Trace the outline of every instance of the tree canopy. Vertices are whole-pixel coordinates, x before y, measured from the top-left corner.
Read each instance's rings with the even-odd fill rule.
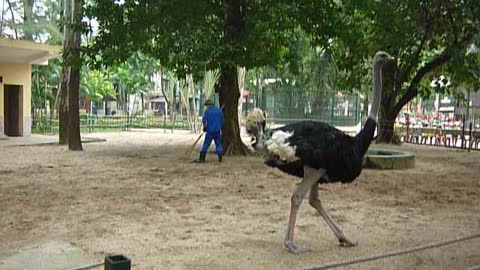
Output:
[[[229,43],[225,38],[225,11],[229,1],[154,1],[144,0],[142,1],[127,1],[121,4],[115,1],[94,1],[87,9],[87,14],[92,18],[96,18],[99,24],[97,36],[89,48],[92,55],[101,55],[97,58],[102,64],[126,60],[131,53],[139,50],[152,56],[161,61],[162,65],[175,72],[181,77],[188,73],[198,77],[205,70],[212,70],[224,65],[240,66],[248,68],[261,66],[281,64],[284,58],[289,55],[290,36],[293,32],[294,22],[292,18],[284,16],[290,7],[280,1],[242,1],[242,14],[239,22],[243,30],[234,38],[235,44]]]
[[[331,50],[340,68],[349,71],[344,82],[352,88],[360,89],[365,84],[370,85],[370,81],[365,80],[366,76],[371,68],[366,62],[371,62],[371,58],[377,50],[384,50],[396,57],[397,62],[386,67],[380,125],[380,140],[392,141],[393,122],[404,105],[418,95],[427,95],[433,89],[429,86],[432,78],[443,73],[452,79],[452,86],[474,81],[473,76],[469,70],[474,69],[475,55],[466,53],[480,32],[480,2],[471,0],[429,1],[410,0],[406,1],[370,1],[346,1],[336,2],[334,9],[338,15],[332,19],[337,27],[328,29],[334,42],[325,48]],[[307,16],[301,23],[305,30],[314,35],[324,36],[323,28],[315,27],[324,21],[317,22],[315,17]],[[321,38],[318,43],[325,42]]]
[[[2,24],[2,28],[0,31],[0,36],[16,39],[34,40],[38,42],[53,44],[60,44],[62,41],[62,35],[60,29],[61,20],[62,16],[61,15],[63,7],[62,1],[46,0],[42,1],[34,0],[6,0],[3,5]]]

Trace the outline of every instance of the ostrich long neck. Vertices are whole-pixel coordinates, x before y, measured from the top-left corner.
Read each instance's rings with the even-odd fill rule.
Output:
[[[373,98],[370,111],[369,116],[364,126],[360,132],[355,138],[355,142],[354,146],[357,150],[357,152],[363,156],[366,152],[373,139],[375,130],[377,125],[377,118],[379,110],[381,99],[382,83],[380,65],[375,62],[373,66]]]
[[[371,105],[371,109],[369,114],[369,118],[374,119],[372,120],[377,121],[378,114],[380,106],[381,98],[382,86],[381,69],[379,64],[375,62],[373,66],[373,97]]]

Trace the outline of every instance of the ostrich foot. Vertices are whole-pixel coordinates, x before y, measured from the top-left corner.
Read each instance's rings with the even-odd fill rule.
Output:
[[[285,241],[284,244],[285,248],[291,253],[296,255],[302,253],[311,251],[311,249],[307,248],[301,248],[294,245],[293,242],[289,241]]]

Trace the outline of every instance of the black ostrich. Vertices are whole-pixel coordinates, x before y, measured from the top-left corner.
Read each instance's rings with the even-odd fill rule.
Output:
[[[265,162],[268,166],[275,167],[288,174],[302,178],[302,182],[296,186],[291,198],[291,206],[288,226],[283,245],[291,252],[296,254],[305,250],[297,247],[293,244],[293,239],[297,213],[305,195],[310,190],[309,204],[316,209],[332,230],[342,245],[349,246],[357,245],[355,241],[349,239],[342,230],[328,214],[323,207],[318,197],[318,185],[335,182],[349,183],[356,179],[362,171],[362,160],[373,138],[380,104],[382,83],[381,78],[381,68],[384,62],[395,59],[385,52],[377,52],[373,60],[373,99],[369,116],[361,132],[354,137],[347,135],[341,131],[325,123],[310,121],[304,121],[288,125],[272,130],[264,130],[266,120],[260,110],[253,111],[247,118],[247,131],[255,137],[254,149],[265,154]]]

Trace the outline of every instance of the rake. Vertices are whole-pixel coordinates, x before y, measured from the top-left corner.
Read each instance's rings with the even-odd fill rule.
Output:
[[[194,151],[196,146],[202,137],[203,137],[204,133],[201,133],[195,141],[185,152],[180,158],[182,160],[187,160],[191,159],[191,156],[193,152]]]

